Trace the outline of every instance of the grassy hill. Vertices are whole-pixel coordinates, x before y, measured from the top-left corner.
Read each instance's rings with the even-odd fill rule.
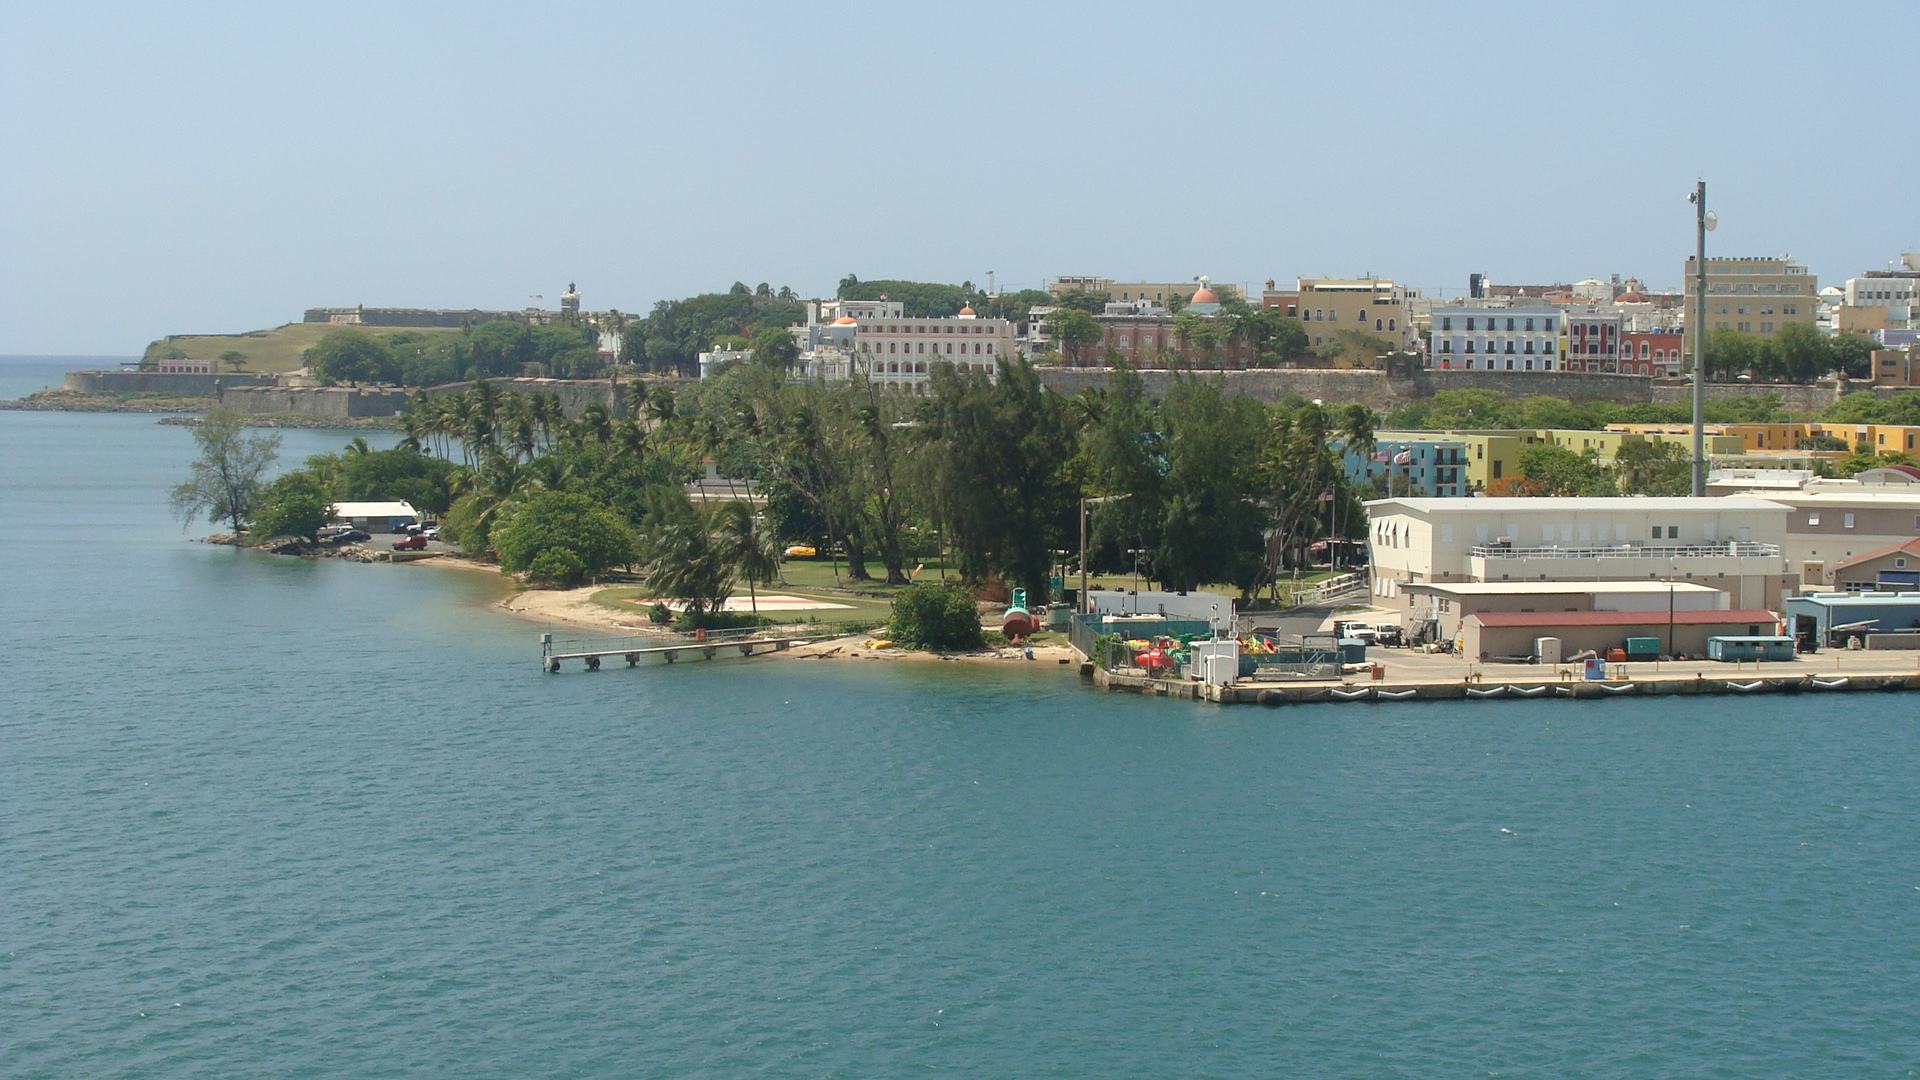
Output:
[[[251,372],[286,372],[301,368],[301,355],[329,331],[339,328],[331,324],[297,322],[270,329],[237,334],[173,335],[148,345],[145,359],[157,359],[170,348],[179,350],[186,358],[214,360],[222,372],[228,370],[225,364],[218,364],[219,357],[231,350],[246,355],[245,370]],[[362,330],[384,337],[404,333],[419,336],[460,334],[458,328],[432,328],[361,326]]]

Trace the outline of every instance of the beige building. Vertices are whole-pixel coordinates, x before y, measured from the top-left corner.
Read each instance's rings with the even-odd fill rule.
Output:
[[[1360,330],[1391,342],[1399,349],[1412,351],[1419,348],[1420,341],[1412,320],[1411,302],[1420,298],[1419,290],[1397,286],[1393,281],[1381,279],[1304,279],[1298,279],[1296,317],[1302,321],[1313,345],[1321,345],[1341,330]]]
[[[1758,498],[1472,498],[1403,498],[1369,501],[1371,582],[1375,605],[1406,609],[1405,586],[1437,582],[1636,581],[1691,581],[1730,593],[1733,608],[1777,608],[1784,594],[1791,595],[1796,580],[1785,554],[1788,507],[1780,502]]]
[[[1875,484],[1852,480],[1812,480],[1800,491],[1767,491],[1764,498],[1789,508],[1785,532],[1785,552],[1790,565],[1799,577],[1803,592],[1834,586],[1834,569],[1841,563],[1878,550],[1920,538],[1920,484]]]
[[[1707,311],[1703,320],[1696,311],[1696,262],[1690,256],[1685,265],[1685,304],[1683,317],[1686,335],[1684,348],[1689,359],[1693,354],[1693,335],[1702,324],[1708,330],[1732,330],[1770,338],[1789,322],[1815,327],[1818,303],[1817,277],[1804,265],[1787,256],[1771,257],[1707,258]]]

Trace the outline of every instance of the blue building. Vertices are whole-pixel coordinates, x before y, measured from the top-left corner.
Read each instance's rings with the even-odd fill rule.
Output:
[[[1822,593],[1789,598],[1785,604],[1789,632],[1806,645],[1826,646],[1838,644],[1838,637],[1907,631],[1920,632],[1920,592],[1873,593]],[[1835,627],[1849,628],[1836,634]]]
[[[1369,455],[1356,448],[1342,447],[1343,471],[1352,485],[1363,485],[1383,476],[1387,480],[1387,497],[1459,497],[1469,494],[1466,478],[1466,443],[1461,439],[1440,435],[1386,432],[1377,434],[1374,449]]]

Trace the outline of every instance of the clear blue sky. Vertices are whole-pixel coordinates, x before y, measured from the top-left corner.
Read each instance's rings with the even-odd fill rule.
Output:
[[[1686,194],[1703,177],[1721,221],[1710,248],[1726,254],[1795,254],[1831,284],[1920,246],[1920,144],[1911,129],[1920,4],[1881,4],[1857,15],[1806,4],[1397,4],[805,5],[269,5],[21,3],[0,16],[0,353],[133,353],[162,333],[238,331],[294,320],[309,305],[520,307],[577,279],[589,307],[643,311],[659,299],[765,281],[824,296],[844,274],[1033,286],[1060,274],[1240,282],[1369,272],[1456,295],[1472,270],[1506,281],[1569,281],[1616,272],[1675,287],[1692,240]]]

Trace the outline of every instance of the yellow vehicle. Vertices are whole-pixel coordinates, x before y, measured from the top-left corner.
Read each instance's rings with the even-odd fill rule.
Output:
[[[817,551],[815,547],[806,545],[792,545],[785,549],[785,557],[808,558],[817,557]]]

